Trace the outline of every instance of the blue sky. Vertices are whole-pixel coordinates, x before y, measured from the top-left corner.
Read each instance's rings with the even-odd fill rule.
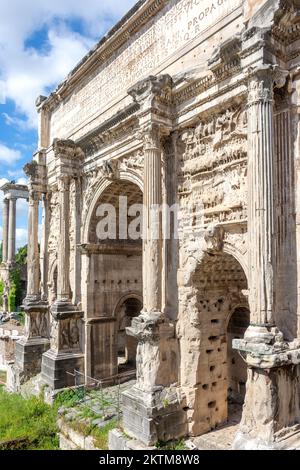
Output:
[[[37,143],[37,122],[34,102],[38,95],[47,95],[61,82],[75,65],[102,36],[135,4],[135,0],[0,0],[0,185],[11,179],[21,183],[26,182],[22,169],[23,165],[31,159]],[[19,200],[17,208],[17,246],[25,245],[27,238],[27,203]],[[3,196],[0,192],[0,237],[2,240],[2,204]]]

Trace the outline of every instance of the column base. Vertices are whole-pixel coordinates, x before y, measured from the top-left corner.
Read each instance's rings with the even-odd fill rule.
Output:
[[[260,331],[266,339],[269,334],[268,341],[261,341],[262,336],[257,334],[257,330],[247,334],[243,340],[233,340],[233,348],[241,352],[248,366],[248,376],[243,414],[239,429],[233,445],[233,449],[272,449],[276,447],[280,440],[294,428],[300,424],[300,390],[299,386],[300,374],[300,349],[298,339],[291,343],[283,342],[283,335],[275,328],[264,332]],[[255,334],[259,341],[254,340]]]
[[[78,385],[79,385],[77,378],[77,384],[74,375],[74,370],[84,373],[84,355],[81,353],[60,353],[58,354],[54,351],[50,349],[43,355],[42,362],[42,380],[53,390],[57,390]],[[84,377],[80,375],[80,383],[84,383]]]
[[[123,393],[122,397],[123,425],[126,432],[131,437],[140,441],[147,446],[155,445],[158,441],[166,442],[186,436],[188,432],[188,426],[186,414],[181,407],[178,398],[176,388],[171,389],[163,388],[159,390],[151,392],[145,392],[134,386],[133,388]]]
[[[41,372],[42,360],[42,356],[50,347],[50,340],[41,338],[29,339],[23,338],[16,343],[15,358],[15,362],[11,369],[10,387],[16,392],[20,391],[20,387],[26,382]]]

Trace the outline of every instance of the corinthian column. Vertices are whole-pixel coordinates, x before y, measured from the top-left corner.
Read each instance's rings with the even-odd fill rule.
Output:
[[[147,129],[145,136],[144,153],[144,226],[143,272],[144,304],[144,311],[153,312],[161,312],[162,302],[162,284],[161,280],[162,272],[162,216],[161,212],[162,198],[162,162],[161,164],[162,152],[160,142],[160,135],[158,126],[153,125]]]
[[[274,75],[268,66],[258,70],[250,79],[248,101],[248,156],[249,160],[248,167],[248,189],[249,193],[248,202],[249,266],[249,272],[251,323],[261,327],[274,326],[274,317],[276,306],[275,286],[276,274],[276,265],[275,238],[276,234],[275,203],[275,197],[274,193],[275,181],[274,130],[273,105],[273,93]]]
[[[8,237],[9,217],[9,201],[6,197],[3,201],[3,234],[2,255],[2,260],[5,264],[7,262],[8,250]]]
[[[60,228],[59,239],[58,262],[58,286],[57,299],[58,303],[70,303],[70,283],[69,279],[70,263],[69,220],[69,183],[70,185],[69,176],[59,178],[59,193],[60,215]]]
[[[39,194],[33,191],[30,191],[29,196],[28,228],[28,241],[27,264],[28,273],[27,286],[27,294],[26,301],[40,301],[40,274],[38,234],[39,220]]]
[[[13,263],[15,259],[16,239],[16,198],[11,197],[9,200],[9,214],[8,235],[8,258],[7,260],[9,264],[13,264]]]

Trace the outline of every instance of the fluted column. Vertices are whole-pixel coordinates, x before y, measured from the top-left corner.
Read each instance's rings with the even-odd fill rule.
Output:
[[[68,177],[61,177],[59,180],[59,194],[60,216],[59,250],[58,251],[58,288],[57,299],[59,303],[70,303],[70,282],[69,278],[70,262],[69,219],[69,197],[70,199],[69,188],[70,182]]]
[[[39,216],[39,193],[30,190],[29,197],[28,222],[28,241],[27,264],[28,275],[27,284],[27,300],[36,301],[40,300],[40,284],[39,243],[38,238]]]
[[[162,305],[162,284],[161,280],[162,272],[162,216],[161,212],[162,198],[162,153],[160,141],[160,135],[158,126],[153,125],[147,129],[145,135],[144,156],[144,220],[143,275],[144,297],[144,310],[150,312],[160,312]]]
[[[273,104],[273,74],[268,67],[258,70],[250,79],[248,101],[248,156],[249,160],[248,167],[248,214],[249,254],[249,271],[251,323],[260,326],[274,326],[274,314],[276,306],[275,291],[276,264],[275,239],[276,234],[275,223],[275,207],[274,188],[275,180],[274,131]]]
[[[44,193],[42,196],[42,230],[41,251],[41,255],[40,259],[41,265],[41,295],[43,300],[46,300],[48,297],[48,256],[47,247],[48,243],[49,223],[49,205],[48,194]]]
[[[9,214],[8,235],[8,256],[7,260],[9,264],[13,264],[14,260],[15,260],[16,240],[16,198],[11,197],[9,200]]]
[[[3,263],[7,263],[8,251],[8,239],[9,219],[9,201],[6,197],[3,201],[3,234],[2,255],[2,259]]]

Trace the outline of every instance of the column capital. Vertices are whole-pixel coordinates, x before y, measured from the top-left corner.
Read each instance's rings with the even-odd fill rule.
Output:
[[[280,88],[284,86],[289,72],[281,69],[277,66],[272,65],[268,64],[263,64],[253,68],[248,69],[248,104],[250,105],[260,101],[265,101],[273,102],[273,92],[274,88]]]
[[[29,204],[37,203],[38,205],[40,198],[40,193],[37,191],[31,188],[29,190]]]
[[[69,191],[70,181],[71,183],[71,177],[68,175],[60,175],[58,178],[58,191],[61,192],[65,192]]]

